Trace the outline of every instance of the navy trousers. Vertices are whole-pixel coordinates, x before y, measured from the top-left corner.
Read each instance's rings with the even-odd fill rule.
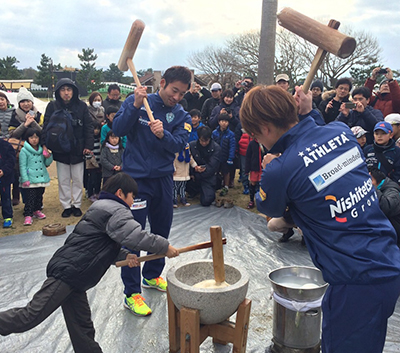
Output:
[[[8,185],[1,184],[1,180],[0,182],[0,193],[2,208],[2,215],[3,219],[12,218],[13,218],[13,210],[11,196],[11,184],[6,184]]]
[[[172,175],[161,178],[145,179],[135,179],[138,185],[138,194],[135,199],[132,209],[132,213],[136,221],[140,223],[144,230],[146,225],[146,218],[149,221],[151,233],[158,234],[168,239],[172,223],[173,215],[173,182]],[[140,267],[130,268],[127,266],[121,268],[121,276],[125,287],[124,290],[125,295],[129,296],[134,293],[141,293],[141,282]],[[163,270],[165,263],[165,258],[155,260],[146,262],[143,267],[142,274],[145,279],[150,279],[159,277]],[[139,256],[141,252],[131,252]]]
[[[322,305],[323,316],[322,333],[322,353],[378,353],[383,351],[386,335],[388,318],[392,315],[398,298],[400,293],[400,277],[395,280],[385,283],[369,285],[330,285],[324,297]]]

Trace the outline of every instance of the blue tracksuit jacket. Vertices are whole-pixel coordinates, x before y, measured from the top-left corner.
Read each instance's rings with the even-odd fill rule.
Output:
[[[396,244],[396,235],[393,228],[380,209],[375,190],[370,179],[361,149],[350,129],[342,122],[333,122],[325,126],[317,126],[312,117],[308,117],[286,132],[271,149],[270,153],[283,153],[280,157],[269,163],[263,171],[260,190],[256,197],[258,210],[271,217],[281,217],[288,205],[295,222],[303,231],[308,249],[315,266],[321,270],[326,281],[331,284],[370,284],[386,282],[398,277],[400,273],[400,252]]]
[[[175,153],[183,150],[187,143],[191,127],[191,116],[178,104],[173,107],[165,106],[160,96],[157,93],[148,95],[148,103],[153,112],[154,118],[162,121],[164,128],[164,138],[158,139],[151,131],[149,125],[149,119],[143,105],[139,110],[134,107],[134,95],[129,96],[124,102],[114,118],[112,128],[115,134],[119,136],[127,136],[127,142],[123,157],[123,170],[134,178],[155,178],[172,175],[174,171],[173,162],[175,158]]]

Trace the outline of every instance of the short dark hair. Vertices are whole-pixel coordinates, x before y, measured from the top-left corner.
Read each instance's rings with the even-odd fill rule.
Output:
[[[192,117],[196,116],[201,117],[201,112],[197,109],[191,109],[189,113],[191,117]]]
[[[39,142],[40,144],[41,136],[41,131],[39,129],[30,127],[25,131],[24,136],[24,140],[27,141],[29,140],[27,139],[35,134],[39,137]]]
[[[367,99],[369,99],[371,96],[371,92],[369,88],[363,86],[361,87],[355,88],[353,92],[352,93],[353,98],[356,95],[361,95]]]
[[[203,138],[201,139],[205,140],[211,139],[212,132],[210,127],[206,126],[200,126],[197,131],[198,139]]]
[[[233,90],[229,89],[227,89],[224,91],[223,92],[221,96],[221,100],[222,102],[224,98],[227,97],[234,97],[234,93]]]
[[[229,123],[230,119],[230,118],[228,114],[226,113],[221,113],[218,118],[218,121],[228,121]]]
[[[349,91],[351,91],[352,87],[352,81],[348,78],[343,78],[339,79],[336,83],[335,88],[336,88],[340,85],[345,84],[349,85]]]
[[[120,188],[125,195],[127,195],[132,192],[134,196],[138,194],[138,186],[135,180],[129,175],[123,172],[119,172],[108,179],[102,188],[102,192],[103,191],[115,194]]]
[[[192,74],[190,70],[186,67],[182,66],[173,66],[167,69],[162,77],[165,81],[165,88],[171,83],[177,81],[179,81],[185,84],[187,84],[189,90],[192,78]]]
[[[110,84],[108,88],[108,93],[111,93],[112,90],[118,90],[120,93],[120,87],[116,84]]]
[[[107,116],[113,113],[117,113],[119,109],[119,108],[113,105],[110,105],[108,108],[107,106],[106,113]]]
[[[89,103],[92,107],[94,99],[98,96],[102,99],[100,100],[103,101],[103,99],[100,93],[96,91],[95,91],[91,93],[91,96],[90,94],[88,101],[89,99]]]
[[[368,170],[372,177],[379,183],[386,178],[386,175],[382,171],[375,167],[371,166],[372,167],[368,167]]]
[[[7,95],[5,93],[1,92],[0,93],[0,97],[1,97],[5,99],[6,99],[8,105],[9,103],[10,105],[10,102]]]

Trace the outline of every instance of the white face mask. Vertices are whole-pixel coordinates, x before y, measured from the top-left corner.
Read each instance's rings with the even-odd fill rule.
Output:
[[[92,105],[93,105],[93,107],[97,109],[101,107],[101,102],[97,101],[94,101]]]

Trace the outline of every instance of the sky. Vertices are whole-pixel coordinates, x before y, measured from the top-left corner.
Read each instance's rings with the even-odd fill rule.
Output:
[[[32,67],[36,69],[42,53],[52,58],[54,62],[66,66],[80,67],[78,56],[84,48],[93,48],[97,54],[96,67],[106,70],[112,62],[117,64],[134,19],[141,19],[146,25],[134,57],[134,62],[137,70],[150,68],[163,71],[173,65],[182,65],[189,66],[188,57],[193,53],[203,50],[208,46],[223,47],[228,39],[236,35],[261,28],[262,0],[229,1],[225,0],[122,0],[118,1],[106,0],[71,0],[65,1],[43,0],[15,0],[7,2],[0,12],[0,58],[13,55],[19,61],[17,65],[19,69]],[[387,0],[380,2],[373,0],[337,0],[333,1],[310,0],[306,1],[290,0],[283,1],[278,0],[278,11],[285,7],[289,7],[323,23],[328,23],[330,18],[341,22],[341,27],[348,26],[357,31],[365,31],[377,39],[382,50],[381,56],[384,66],[400,70],[400,0]]]

